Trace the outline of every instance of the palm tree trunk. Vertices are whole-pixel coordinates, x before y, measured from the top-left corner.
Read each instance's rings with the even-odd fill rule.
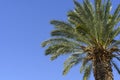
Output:
[[[112,68],[111,67],[110,59],[102,57],[103,56],[96,56],[94,60],[93,58],[93,68],[95,80],[113,80]]]

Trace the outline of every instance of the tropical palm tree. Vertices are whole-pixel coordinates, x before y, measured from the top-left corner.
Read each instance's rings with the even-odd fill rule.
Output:
[[[112,14],[111,9],[111,1],[109,0],[94,0],[94,7],[90,1],[91,0],[83,0],[83,3],[80,3],[76,1],[74,1],[75,7],[75,9],[71,11],[69,11],[67,17],[68,17],[68,21],[67,22],[55,20],[53,20],[52,19],[51,24],[53,24],[55,28],[56,29],[51,32],[52,38],[48,40],[43,42],[42,45],[43,47],[47,46],[45,53],[47,55],[51,55],[51,60],[53,60],[57,58],[58,56],[63,55],[69,55],[68,59],[64,62],[64,68],[63,75],[67,74],[67,73],[73,66],[77,64],[82,63],[82,65],[80,68],[80,72],[84,72],[83,80],[88,80],[91,72],[92,71],[96,80],[113,80],[112,67],[113,65],[120,75],[120,71],[117,65],[113,60],[114,58],[120,61],[120,41],[118,37],[120,33],[120,27],[117,25],[120,21],[120,3],[114,12]]]

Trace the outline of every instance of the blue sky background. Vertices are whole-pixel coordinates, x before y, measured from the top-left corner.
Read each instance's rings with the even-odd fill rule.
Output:
[[[73,68],[71,70],[66,76],[62,76],[63,64],[65,57],[61,57],[56,60],[52,62],[49,59],[49,55],[47,58],[44,54],[44,49],[40,47],[41,42],[45,40],[50,38],[50,32],[53,28],[53,26],[49,24],[49,21],[53,19],[62,20],[67,20],[66,15],[69,10],[73,9],[73,1],[71,0],[0,0],[0,80],[82,80],[82,76],[79,73],[79,66],[76,66]],[[113,4],[113,10],[116,6],[116,5],[120,4],[120,0],[112,0]],[[114,72],[115,76],[115,80],[119,80],[120,78],[117,74],[117,72]],[[92,76],[89,80],[94,80]]]

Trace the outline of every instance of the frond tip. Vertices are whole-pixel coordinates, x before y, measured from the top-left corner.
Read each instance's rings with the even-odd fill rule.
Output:
[[[74,66],[78,64],[83,60],[81,59],[85,59],[82,57],[81,58],[82,52],[81,54],[77,53],[79,54],[73,54],[64,62],[64,66],[63,75],[66,75],[70,69]]]
[[[88,79],[90,75],[91,69],[92,71],[92,65],[88,65],[90,66],[87,66],[84,73],[83,80],[88,80]]]
[[[75,63],[72,63],[70,64],[64,68],[63,75],[66,75],[68,72],[72,67]]]

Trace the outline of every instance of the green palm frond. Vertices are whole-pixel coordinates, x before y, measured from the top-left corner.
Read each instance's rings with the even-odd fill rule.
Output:
[[[78,4],[80,3],[74,0],[74,3],[76,7],[75,6],[75,11],[73,12],[77,12],[74,14],[77,14],[78,20],[81,21],[80,25],[82,23],[83,24],[89,22],[87,21],[89,17],[85,11],[86,11],[83,6],[82,4]],[[68,15],[68,18],[71,18],[72,16],[73,15]],[[74,17],[73,16],[73,18],[74,18]],[[81,20],[79,20],[79,19],[80,19]]]
[[[72,33],[68,31],[65,30],[55,30],[51,32],[51,34],[52,36],[60,36],[60,37],[66,37],[67,38],[75,39],[76,37],[75,37],[76,35],[74,34],[74,32]],[[75,35],[75,36],[74,35]]]
[[[100,20],[101,10],[101,0],[95,0],[95,8],[96,16],[97,20]]]
[[[118,36],[120,32],[120,27],[118,27],[118,28],[112,31],[110,37],[112,38],[110,39],[114,39],[117,35]]]
[[[81,46],[78,41],[74,41],[64,38],[52,38],[48,40],[47,40],[42,43],[42,47],[49,46],[50,45],[54,45],[59,43],[60,44],[71,44],[77,46]]]
[[[69,47],[65,46],[67,47],[64,46],[64,47],[58,49],[55,53],[51,55],[51,60],[53,60],[57,58],[59,56],[66,53],[71,53],[73,49],[69,50],[71,48]]]
[[[89,60],[85,58],[82,60],[82,66],[80,68],[80,73],[81,73],[85,70],[86,66],[89,62]]]
[[[66,75],[71,68],[75,65],[75,62],[72,62],[72,63],[65,67],[64,72],[63,70],[63,75]]]
[[[81,18],[80,16],[79,18],[79,14],[81,13],[77,13],[74,11],[69,11],[67,17],[68,15],[68,18],[69,22],[70,22],[75,25],[80,24],[84,24],[85,23]]]
[[[64,63],[64,66],[63,75],[66,75],[71,68],[76,65],[82,61],[83,58],[84,60],[84,57],[82,57],[83,53],[79,52],[81,53],[76,54],[72,54]]]
[[[45,52],[46,55],[51,55],[51,60],[54,60],[55,59],[60,55],[68,53],[72,53],[76,51],[78,49],[80,49],[80,45],[81,46],[78,42],[70,40],[63,38],[56,38],[54,39],[50,39],[44,42],[43,43],[42,45],[43,47],[48,46],[48,47]]]
[[[94,8],[91,2],[89,1],[91,0],[86,0],[84,1],[88,8],[90,12],[91,13],[93,13],[93,14],[90,14],[91,16],[94,15],[94,10]]]
[[[46,55],[48,55],[51,54],[52,55],[52,54],[55,54],[57,52],[57,53],[61,53],[61,54],[67,52],[67,53],[73,50],[73,45],[70,45],[70,44],[56,44],[56,45],[52,45],[52,46],[50,46],[46,49]],[[64,49],[63,49],[64,48]],[[61,50],[62,50],[62,51]],[[61,51],[61,52],[60,51]]]
[[[48,40],[47,40],[42,43],[42,47],[44,47],[50,44],[51,46],[51,44],[64,43],[69,43],[69,41],[67,39],[63,38],[53,38]]]
[[[104,38],[106,39],[106,43],[109,44],[108,42],[111,40],[107,41],[109,40],[107,40],[108,38],[112,40],[115,36],[117,36],[118,33],[119,35],[119,30],[116,31],[114,29],[116,25],[116,23],[117,25],[119,21],[120,22],[119,16],[120,14],[119,15],[120,9],[120,5],[119,5],[113,14],[110,21],[109,20],[109,16],[111,15],[109,11],[110,11],[110,9],[111,5],[110,0],[108,0],[107,5],[109,6],[107,7],[106,5],[106,10],[105,15],[106,13],[105,17],[104,21],[105,19],[104,24],[104,26],[106,26],[104,31],[105,33],[103,34],[106,34]],[[111,33],[112,35],[114,31],[115,33],[113,37],[111,37]],[[117,28],[119,29],[119,27]],[[106,17],[106,15],[107,15],[107,16]]]
[[[113,26],[117,24],[115,23],[117,23],[120,21],[119,17],[120,18],[119,14],[120,16],[119,12],[120,14],[120,3],[119,5],[116,9],[112,17],[111,22],[109,22],[110,29],[111,28],[115,27]]]
[[[84,22],[86,21],[82,21],[83,19],[77,15],[80,13],[77,14],[77,10],[76,12],[72,11],[71,10],[68,14],[69,20],[70,21],[76,25],[76,28],[75,28],[78,33],[80,36],[81,37],[82,37],[85,42],[86,40],[85,44],[86,42],[89,43],[91,39],[91,41],[95,41],[92,29],[91,29],[90,25],[93,26],[91,25],[93,24],[86,25]],[[77,34],[76,33],[76,35],[77,35]],[[88,39],[89,39],[90,40],[88,40]],[[82,41],[82,40],[81,39],[81,41]]]
[[[71,31],[67,30],[69,31],[65,30],[53,30],[51,33],[52,36],[56,37],[60,37],[74,40],[80,42],[82,42],[86,44],[90,44],[89,40],[86,40],[88,39],[84,36],[80,34],[76,33],[75,28],[74,31]]]
[[[108,25],[107,24],[109,17],[111,7],[111,3],[110,0],[107,0],[107,3],[105,5],[105,10],[104,21],[104,25]]]
[[[84,9],[87,15],[87,19],[90,21],[94,19],[94,16],[93,9],[89,1],[90,0],[84,0],[83,3]]]
[[[91,64],[87,66],[84,73],[83,80],[88,80],[91,72],[92,70],[92,65]]]
[[[74,31],[74,29],[70,23],[65,22],[56,20],[53,20],[50,22],[53,26],[54,24],[54,27],[61,30],[65,30]]]
[[[53,30],[51,33],[52,36],[60,38],[60,37],[63,38],[71,39],[77,41],[82,41],[86,43],[87,41],[86,42],[84,37],[85,36],[83,36],[76,34],[75,30],[74,32],[70,31],[72,32],[64,30]],[[83,39],[84,39],[84,40],[83,41]]]

